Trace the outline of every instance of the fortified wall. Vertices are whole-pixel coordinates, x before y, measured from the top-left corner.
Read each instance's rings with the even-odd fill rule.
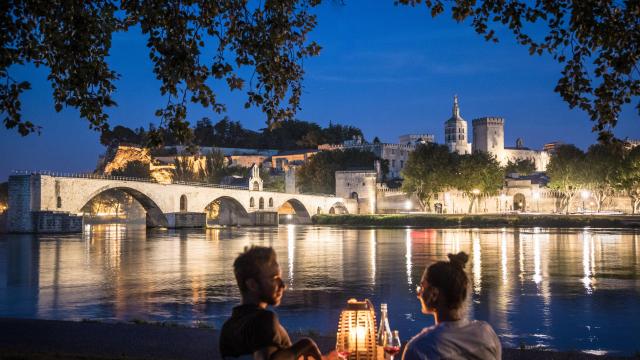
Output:
[[[561,199],[558,193],[529,179],[510,178],[505,180],[505,185],[500,193],[494,196],[479,196],[474,200],[472,196],[456,190],[447,191],[436,194],[432,200],[432,212],[452,214],[481,213],[527,212],[538,213],[556,213],[561,212]],[[348,198],[357,203],[357,212],[349,209],[349,213],[370,214],[401,213],[423,211],[415,195],[409,196],[397,188],[391,189],[375,181],[376,172],[370,169],[362,171],[342,171],[336,172],[336,194],[344,198]],[[606,199],[601,210],[615,212],[632,213],[632,201],[623,194],[619,193]],[[569,205],[569,213],[596,212],[597,206],[594,197],[590,194],[584,197],[579,191],[573,198]]]

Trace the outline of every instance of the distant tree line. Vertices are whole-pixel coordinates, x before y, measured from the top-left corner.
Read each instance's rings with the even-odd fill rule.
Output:
[[[387,174],[389,170],[388,161],[380,159],[372,151],[363,151],[359,149],[344,149],[346,150],[326,151],[320,152],[313,156],[298,169],[296,175],[296,184],[299,190],[304,193],[312,193],[335,194],[335,171],[361,169],[373,170],[376,159],[381,161],[381,169],[383,176]]]
[[[600,211],[614,195],[624,194],[630,198],[632,205],[632,212],[637,213],[640,209],[640,146],[629,150],[621,141],[602,144],[594,144],[585,152],[573,145],[562,145],[557,148],[551,157],[546,173],[549,179],[548,187],[556,192],[558,199],[558,212],[569,212],[569,206],[577,195],[584,190],[595,203],[596,211]],[[479,152],[463,155],[449,152],[447,146],[429,143],[420,145],[410,154],[402,174],[404,179],[402,186],[404,192],[417,198],[423,210],[431,212],[431,204],[436,194],[450,189],[461,191],[471,198],[469,213],[479,197],[496,195],[503,186],[505,173],[529,174],[535,171],[535,164],[529,160],[510,162],[503,168],[491,154]]]
[[[159,129],[151,124],[147,130],[142,127],[133,129],[123,126],[116,126],[110,130],[105,130],[100,137],[101,144],[108,146],[116,144],[131,144],[145,146],[149,144],[150,134],[161,133],[164,145],[186,145],[206,147],[265,148],[289,150],[290,149],[315,148],[320,144],[328,143],[337,144],[354,137],[363,135],[361,130],[353,126],[330,123],[327,127],[323,128],[315,123],[300,120],[279,122],[271,130],[267,129],[255,131],[244,128],[239,121],[231,121],[226,117],[214,124],[207,118],[198,121],[194,128],[189,128],[190,134],[187,142],[181,142],[170,132]]]
[[[410,196],[415,195],[423,211],[431,211],[432,200],[439,193],[451,189],[459,190],[471,198],[468,211],[470,212],[480,196],[489,196],[497,194],[504,184],[505,170],[499,164],[495,158],[488,153],[478,152],[471,154],[460,155],[454,152],[450,152],[447,146],[433,143],[419,144],[415,151],[410,154],[402,173],[404,180],[402,184],[402,190]]]
[[[596,211],[600,211],[613,196],[621,193],[629,197],[631,201],[633,213],[637,213],[640,208],[640,147],[629,149],[620,142],[613,142],[606,144],[595,144],[589,147],[586,152],[572,145],[565,145],[558,147],[547,168],[547,174],[550,179],[548,187],[555,190],[560,198],[559,211],[569,212],[570,202],[583,191],[588,191],[596,206]]]

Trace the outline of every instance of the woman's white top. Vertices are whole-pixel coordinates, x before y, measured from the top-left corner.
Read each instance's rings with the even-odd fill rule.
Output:
[[[444,359],[501,359],[501,345],[498,337],[490,325],[483,321],[463,319],[456,321],[446,321],[424,329],[409,341],[403,355],[403,360]]]

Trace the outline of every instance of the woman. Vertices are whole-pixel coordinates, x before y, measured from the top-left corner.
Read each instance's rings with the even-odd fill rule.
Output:
[[[423,313],[433,315],[435,319],[435,325],[424,329],[407,344],[403,356],[403,360],[431,359],[501,359],[501,345],[497,336],[489,324],[483,321],[464,319],[464,306],[469,286],[469,280],[464,270],[468,257],[467,253],[461,252],[456,255],[448,254],[449,261],[440,261],[433,264],[426,269],[417,290],[417,294],[421,304]]]

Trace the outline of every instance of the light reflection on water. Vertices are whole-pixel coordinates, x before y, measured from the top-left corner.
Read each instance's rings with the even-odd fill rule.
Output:
[[[234,257],[250,244],[272,246],[276,249],[289,289],[278,312],[284,325],[291,330],[313,330],[327,335],[335,332],[339,311],[350,297],[369,298],[377,304],[388,302],[392,325],[406,339],[432,323],[432,319],[420,313],[414,290],[427,263],[446,258],[446,253],[469,252],[471,261],[468,267],[472,288],[468,309],[469,316],[491,322],[506,346],[535,345],[560,349],[580,349],[593,352],[611,351],[632,354],[640,349],[640,246],[637,233],[625,230],[473,229],[351,229],[289,225],[276,228],[234,228],[182,231],[146,231],[142,228],[122,225],[89,226],[83,235],[1,235],[0,240],[0,316],[58,319],[81,319],[173,321],[186,323],[207,322],[219,327],[240,299],[231,268]]]

